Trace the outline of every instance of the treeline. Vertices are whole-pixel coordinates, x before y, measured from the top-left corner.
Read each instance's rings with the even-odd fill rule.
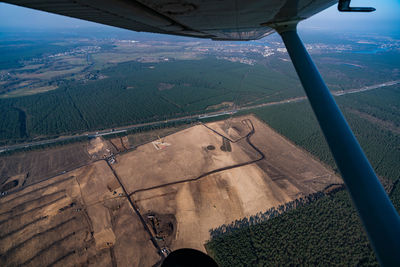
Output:
[[[84,136],[80,137],[77,137],[72,139],[64,140],[52,143],[38,145],[23,147],[17,149],[11,150],[7,150],[3,152],[0,153],[0,157],[3,156],[7,156],[12,155],[17,153],[26,152],[37,150],[41,150],[51,148],[62,146],[69,144],[85,142],[88,141],[88,137]]]
[[[252,111],[260,118],[269,124],[272,128],[312,154],[318,159],[332,167],[337,171],[335,163],[314,115],[308,102],[302,102],[284,105],[268,107]],[[348,99],[342,103],[347,96],[338,97],[338,102],[344,112],[344,114],[365,153],[378,175],[382,176],[393,181],[397,180],[400,176],[400,171],[398,164],[400,157],[400,135],[397,134],[351,112],[347,111],[347,107],[357,108],[358,106]],[[400,100],[397,104],[392,106],[393,112],[400,109]],[[378,104],[383,106],[383,100]],[[388,94],[386,98],[392,98]],[[372,91],[362,94],[372,93]]]
[[[73,47],[72,45],[68,44],[58,45],[54,44],[54,38],[52,44],[48,44],[50,40],[43,36],[44,37],[36,40],[31,39],[21,40],[16,41],[15,39],[11,41],[6,40],[6,38],[0,40],[0,55],[1,53],[0,62],[0,69],[8,69],[13,68],[22,67],[21,61],[25,60],[29,60],[33,58],[38,58],[45,54],[51,54],[63,52]]]
[[[96,81],[92,81],[85,83],[66,81],[56,90],[41,94],[23,97],[6,99],[0,99],[0,110],[3,118],[0,124],[0,142],[27,141],[34,137],[43,135],[50,136],[102,129],[132,124],[166,119],[172,117],[187,115],[202,111],[206,106],[223,102],[226,88],[218,83],[206,82],[204,78],[189,76],[184,77],[178,72],[181,68],[185,69],[189,64],[176,62],[168,64],[152,64],[157,66],[152,70],[150,64],[143,64],[134,62],[120,64],[106,70],[102,74],[109,78]],[[172,90],[158,91],[159,83],[177,82],[179,80],[181,85]],[[24,111],[26,120],[26,132],[21,132],[18,109]],[[197,102],[205,102],[198,106]],[[227,97],[228,101],[233,97]]]
[[[393,124],[398,127],[400,126],[400,109],[399,105],[400,101],[400,83],[395,85],[381,88],[357,94],[350,94],[343,97],[339,97],[338,100],[339,103],[348,109],[358,111],[372,116],[390,124]]]
[[[109,134],[102,137],[108,139],[112,139],[117,137],[121,137],[133,134],[152,131],[160,129],[176,127],[178,127],[182,125],[195,123],[198,119],[185,119],[187,120],[165,122],[155,125],[149,125],[137,127],[133,129],[131,129],[125,132],[121,132],[113,134]]]
[[[312,194],[302,197],[286,203],[277,207],[273,207],[264,212],[257,213],[256,215],[251,216],[248,218],[246,217],[240,220],[236,220],[230,224],[226,225],[225,224],[218,227],[210,230],[210,237],[213,239],[221,235],[235,232],[243,227],[247,227],[262,223],[268,220],[276,217],[290,210],[300,207],[317,200],[326,195],[322,192],[317,192]]]
[[[217,262],[221,267],[226,266],[291,266],[295,265],[310,266],[379,266],[357,214],[346,191],[341,191],[332,195],[328,195],[308,204],[289,211],[271,219],[258,224],[250,225],[216,237],[206,244],[207,251]]]
[[[207,107],[225,102],[247,103],[269,95],[274,95],[279,98],[282,91],[295,96],[295,90],[285,90],[293,85],[293,81],[286,79],[282,79],[275,85],[269,85],[269,79],[282,75],[277,72],[267,74],[267,70],[261,66],[250,66],[242,64],[207,58],[202,60],[152,63],[127,62],[96,72],[107,78],[99,80],[83,82],[68,80],[60,82],[58,89],[40,94],[14,98],[0,99],[0,109],[3,119],[0,123],[0,141],[9,143],[27,141],[39,136],[53,136],[105,129],[126,125],[162,120],[174,117],[205,113]],[[170,84],[172,88],[160,88],[160,84]]]

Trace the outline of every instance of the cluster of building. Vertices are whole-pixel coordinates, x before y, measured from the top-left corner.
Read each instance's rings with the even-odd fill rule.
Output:
[[[99,46],[81,46],[83,47],[78,47],[68,51],[51,55],[48,56],[48,58],[52,58],[64,56],[68,56],[80,54],[87,54],[99,52],[101,49],[101,47]]]
[[[230,61],[231,62],[238,62],[244,64],[250,65],[254,65],[256,62],[256,60],[243,57],[217,57],[217,59],[221,59]]]

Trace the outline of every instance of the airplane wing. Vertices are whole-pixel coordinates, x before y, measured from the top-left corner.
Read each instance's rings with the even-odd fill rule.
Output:
[[[4,2],[117,27],[138,31],[169,34],[220,40],[251,40],[261,38],[277,30],[281,35],[322,130],[366,230],[372,245],[382,266],[400,266],[400,218],[373,170],[312,60],[296,32],[297,22],[313,15],[338,2],[338,0],[151,0],[6,0]],[[340,0],[339,11],[370,12],[375,8],[358,8],[350,7],[350,0]]]
[[[269,26],[281,22],[298,21],[305,19],[337,3],[337,0],[205,0],[80,0],[6,0],[7,3],[71,17],[136,31],[168,34],[204,38],[210,38],[216,40],[250,40],[259,39],[275,31]]]

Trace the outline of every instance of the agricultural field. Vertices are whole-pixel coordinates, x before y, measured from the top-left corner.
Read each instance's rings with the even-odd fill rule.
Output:
[[[88,164],[91,160],[91,158],[87,150],[88,145],[84,143],[77,143],[56,148],[22,153],[0,157],[0,186],[2,187],[10,181],[12,181],[14,176],[20,175],[24,175],[24,180],[19,182],[18,187],[25,186],[41,181],[46,178],[53,177],[65,171]],[[0,191],[8,191],[3,189]]]
[[[112,154],[121,153],[134,149],[139,146],[150,142],[182,130],[192,125],[180,125],[180,126],[156,129],[139,129],[124,136],[118,137],[111,136],[105,139],[99,137],[81,140],[80,142],[68,144],[57,144],[54,146],[38,148],[30,150],[23,149],[9,154],[5,153],[1,154],[0,159],[0,192],[12,192],[16,189],[20,190],[24,187],[52,178],[62,173],[76,169],[94,162],[108,157]],[[15,180],[19,181],[15,184]]]

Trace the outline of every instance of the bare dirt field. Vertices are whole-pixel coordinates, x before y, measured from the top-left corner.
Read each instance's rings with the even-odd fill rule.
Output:
[[[90,162],[90,156],[87,152],[87,144],[83,143],[79,143],[38,151],[27,152],[23,153],[18,153],[14,155],[4,156],[0,157],[0,189],[5,181],[11,177],[17,175],[25,175],[24,185],[28,185],[41,180],[45,178],[53,176],[76,167],[81,166]]]
[[[116,179],[111,170],[105,161],[97,162],[35,185],[29,186],[20,191],[0,199],[0,266],[69,266],[152,266],[161,259],[156,250],[151,243],[138,218],[133,212],[123,192]]]
[[[128,135],[126,139],[129,139],[124,141],[123,137],[122,140],[127,148],[133,148],[150,142],[156,140],[160,137],[164,137],[165,136],[170,135],[179,131],[185,129],[189,127],[188,125],[180,125],[180,126],[165,128],[158,129],[150,131],[141,132]]]
[[[210,229],[256,213],[323,189],[332,184],[339,184],[343,182],[331,170],[291,143],[253,116],[246,116],[189,128],[164,138],[170,145],[159,151],[151,143],[140,146],[136,150],[117,157],[117,162],[113,167],[133,200],[143,213],[169,216],[169,222],[163,221],[162,225],[172,225],[173,230],[168,234],[157,234],[161,246],[166,246],[173,250],[184,247],[190,247],[205,251],[203,244],[209,239]],[[255,131],[246,140],[253,126]],[[226,141],[229,140],[230,149],[226,149]]]
[[[135,150],[117,158],[117,162],[113,167],[119,176],[123,178],[124,184],[129,193],[139,189],[143,189],[158,185],[196,177],[206,172],[219,168],[250,160],[249,156],[240,149],[238,144],[232,144],[232,150],[238,150],[234,153],[225,152],[220,149],[223,138],[214,133],[202,125],[198,125],[163,138],[163,141],[171,145],[163,150],[157,150],[152,143],[145,144],[139,147]],[[210,150],[206,148],[210,145],[214,146],[218,149]]]
[[[87,150],[88,154],[90,155],[93,160],[99,159],[103,159],[108,157],[112,154],[118,152],[118,148],[111,142],[109,142],[105,140],[101,137],[97,137],[92,139],[91,139],[88,145]]]
[[[124,141],[123,143],[122,138],[118,137],[120,138],[114,138],[108,141],[110,141],[110,142],[118,152],[122,152],[126,150],[127,149],[124,145]]]
[[[11,155],[0,156],[0,192],[9,192],[34,183],[47,179],[83,166],[100,159],[104,159],[117,152],[117,149],[108,141],[100,137],[90,139],[89,142],[70,144],[64,146],[35,151],[21,152]],[[117,139],[122,140],[127,144],[127,137]]]
[[[258,162],[257,165],[276,183],[283,189],[289,187],[298,190],[300,194],[305,195],[316,192],[321,191],[331,184],[343,184],[342,179],[335,175],[331,169],[313,157],[306,151],[299,148],[285,138],[280,135],[263,122],[252,116],[252,121],[256,129],[258,129],[252,137],[252,143],[260,149],[265,155],[265,160]]]
[[[158,138],[160,132],[112,139],[111,143],[101,138],[94,139],[88,144],[76,144],[50,150],[33,152],[0,158],[1,186],[14,187],[19,189],[0,198],[0,266],[78,266],[157,266],[166,250],[188,247],[205,251],[204,244],[209,238],[210,229],[257,213],[343,182],[331,170],[278,134],[254,116],[246,116],[205,124],[201,124]],[[43,180],[43,175],[61,173],[53,178]],[[142,139],[156,141],[137,146]],[[127,146],[135,148],[126,151]],[[171,130],[163,129],[164,134]],[[125,152],[116,155],[119,150]]]

